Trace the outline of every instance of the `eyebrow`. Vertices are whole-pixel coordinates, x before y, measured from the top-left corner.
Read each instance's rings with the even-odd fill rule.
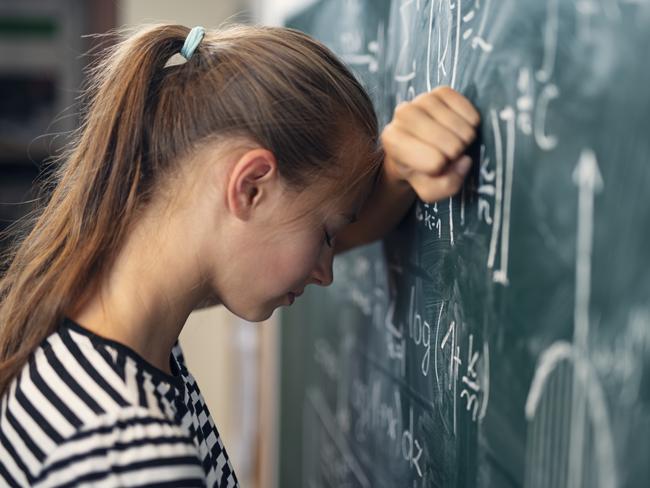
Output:
[[[375,171],[372,179],[372,183],[368,197],[375,191],[378,182],[382,173],[383,166],[379,165]],[[349,219],[350,223],[358,222],[358,215],[354,214],[343,214],[343,216]]]
[[[380,178],[379,178],[382,172],[382,167],[380,164],[375,170],[372,179],[372,183],[369,195],[373,193]],[[350,224],[358,221],[358,215],[347,213],[341,215],[348,220]]]
[[[373,176],[373,182],[371,188],[371,194],[373,190],[374,191],[380,176],[382,173],[383,165],[379,165],[375,170],[375,174]]]

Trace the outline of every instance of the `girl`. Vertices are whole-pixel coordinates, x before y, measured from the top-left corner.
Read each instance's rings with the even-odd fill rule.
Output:
[[[189,314],[200,306],[221,304],[246,321],[263,321],[280,305],[290,305],[309,283],[326,286],[332,282],[332,255],[382,237],[399,222],[417,196],[428,202],[451,196],[459,189],[472,161],[461,153],[474,137],[479,116],[464,96],[442,87],[399,106],[379,142],[377,121],[370,99],[346,67],[324,46],[298,31],[280,28],[233,26],[209,33],[172,24],[145,27],[115,46],[92,71],[82,123],[52,178],[49,200],[11,254],[0,288],[0,480],[11,486],[128,485],[237,486],[236,476],[197,386],[187,369],[176,340]],[[186,61],[173,63],[179,51]]]

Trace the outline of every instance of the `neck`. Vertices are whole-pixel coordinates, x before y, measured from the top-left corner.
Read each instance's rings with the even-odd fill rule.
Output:
[[[131,348],[152,364],[163,371],[170,373],[169,359],[171,351],[189,315],[202,300],[206,293],[197,270],[192,268],[191,251],[182,245],[182,239],[173,239],[145,221],[132,232],[108,273],[93,289],[97,290],[69,317],[98,335],[121,343]]]

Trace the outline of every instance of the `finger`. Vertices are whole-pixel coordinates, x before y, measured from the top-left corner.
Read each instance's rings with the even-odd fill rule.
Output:
[[[415,98],[413,101],[418,107],[422,108],[434,119],[446,128],[454,133],[468,146],[473,141],[476,135],[475,128],[440,99],[431,93],[425,93]]]
[[[409,108],[402,110],[395,120],[395,124],[402,130],[410,134],[426,144],[433,145],[439,150],[450,160],[454,160],[461,155],[466,145],[462,139],[456,134],[431,117],[427,111],[422,108],[415,105],[411,104]]]
[[[480,121],[480,115],[468,99],[461,94],[451,88],[446,86],[435,88],[434,92],[439,98],[470,124],[473,126],[477,126]]]
[[[448,161],[444,154],[434,147],[420,140],[411,134],[401,129],[395,123],[390,123],[385,127],[381,137],[383,146],[387,154],[403,167],[407,168],[411,171],[421,172],[434,175],[443,171]]]
[[[439,176],[430,176],[422,173],[414,174],[409,182],[420,199],[428,203],[432,203],[455,195],[461,188],[466,175],[471,167],[471,159],[467,156],[463,156],[453,163]]]

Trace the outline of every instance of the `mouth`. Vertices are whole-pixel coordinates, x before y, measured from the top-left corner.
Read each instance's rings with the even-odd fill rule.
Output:
[[[298,291],[300,292],[290,292],[287,294],[289,301],[289,305],[293,304],[296,298],[302,295],[303,291]]]

